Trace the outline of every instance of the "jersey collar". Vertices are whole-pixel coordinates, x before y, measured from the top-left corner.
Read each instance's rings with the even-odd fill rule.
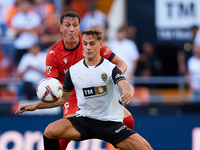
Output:
[[[67,49],[64,44],[64,41],[62,41],[64,49],[67,51],[73,51],[77,49],[78,49],[78,48],[80,45],[80,39],[79,42],[77,46],[75,48],[71,49]]]
[[[99,63],[93,68],[95,68],[101,64],[102,64],[104,60],[105,59],[101,57],[101,59]],[[85,58],[83,61],[83,64],[88,68],[90,68],[86,65],[85,60]]]

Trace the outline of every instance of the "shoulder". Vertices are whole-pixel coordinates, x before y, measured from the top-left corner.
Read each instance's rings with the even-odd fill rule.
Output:
[[[81,71],[80,71],[82,67],[83,69],[84,64],[83,66],[83,60],[85,59],[83,59],[81,60],[75,64],[70,67],[69,69],[71,73],[79,74]]]
[[[71,66],[71,68],[75,69],[79,69],[78,68],[83,66],[84,65],[83,60],[85,59],[82,59],[75,64]]]
[[[63,40],[60,40],[60,41],[53,45],[48,52],[47,55],[49,55],[53,53],[54,53],[54,54],[59,52],[59,50],[64,48],[63,45]]]
[[[110,62],[109,60],[105,59],[104,60],[103,65],[108,68],[112,70],[116,65]]]
[[[53,46],[51,47],[49,51],[48,51],[46,55],[48,60],[50,57],[52,59],[57,58],[58,54],[62,52],[61,51],[63,48],[62,40],[58,42]]]

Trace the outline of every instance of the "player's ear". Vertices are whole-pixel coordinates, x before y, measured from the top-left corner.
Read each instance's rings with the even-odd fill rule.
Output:
[[[101,40],[100,43],[101,49],[103,45],[103,42]]]
[[[59,28],[60,32],[62,32],[62,25],[60,23]]]

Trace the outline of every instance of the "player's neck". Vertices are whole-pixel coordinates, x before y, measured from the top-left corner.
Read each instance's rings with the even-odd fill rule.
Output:
[[[87,66],[96,66],[100,63],[101,59],[101,56],[98,56],[94,58],[85,58],[85,62]]]
[[[73,41],[68,42],[67,40],[63,40],[65,48],[68,49],[74,49],[79,43],[79,38],[77,38]]]

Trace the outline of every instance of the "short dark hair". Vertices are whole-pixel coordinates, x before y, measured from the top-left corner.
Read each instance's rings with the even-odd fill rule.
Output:
[[[98,28],[92,27],[87,29],[86,28],[83,32],[82,30],[82,36],[85,35],[91,35],[95,37],[98,41],[101,41],[102,37],[102,31]]]
[[[80,25],[80,18],[79,14],[73,11],[67,11],[67,12],[63,14],[60,18],[60,24],[62,24],[64,19],[67,17],[77,18],[79,22]]]

